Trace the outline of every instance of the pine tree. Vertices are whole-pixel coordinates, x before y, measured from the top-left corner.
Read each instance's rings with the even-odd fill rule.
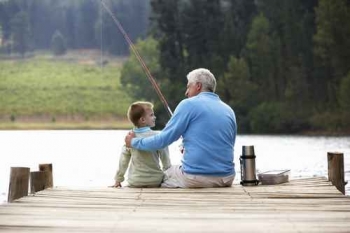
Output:
[[[184,46],[187,53],[187,61],[191,69],[192,68],[205,67],[211,70],[217,76],[219,76],[223,66],[221,60],[221,44],[222,27],[218,26],[224,24],[224,15],[222,9],[220,0],[191,0],[184,6],[182,27],[184,40]]]
[[[322,85],[323,89],[320,90],[327,96],[326,102],[328,102],[329,106],[338,104],[337,103],[336,93],[340,83],[340,81],[350,70],[349,62],[350,58],[350,24],[349,26],[350,18],[350,9],[346,0],[336,0],[330,1],[324,0],[320,0],[316,12],[316,18],[317,32],[314,37],[315,46],[314,50],[316,58],[319,63],[318,69],[320,69],[318,83],[318,85]]]
[[[273,50],[273,45],[272,40],[269,34],[270,30],[269,22],[263,14],[261,14],[254,18],[251,29],[248,35],[246,46],[246,56],[250,69],[252,83],[253,82],[260,86],[259,92],[260,90],[260,96],[264,98],[261,100],[276,100],[276,92],[275,88],[276,84],[274,75]]]
[[[52,37],[51,43],[51,47],[54,54],[55,55],[57,56],[65,54],[67,49],[66,47],[66,43],[65,39],[59,30],[56,30]]]
[[[11,32],[14,49],[18,52],[24,57],[25,53],[29,50],[30,46],[30,36],[29,21],[27,13],[23,11],[22,11],[18,13],[11,19]]]
[[[188,71],[188,65],[186,59],[187,55],[188,55],[184,47],[182,16],[182,0],[176,0],[170,1],[164,0],[151,0],[152,11],[151,22],[153,26],[152,31],[154,36],[159,42],[161,73],[157,80],[169,80],[171,85],[164,86],[163,91],[168,101],[171,108],[174,108],[180,101],[183,97],[184,90],[183,89],[186,80],[185,76]]]

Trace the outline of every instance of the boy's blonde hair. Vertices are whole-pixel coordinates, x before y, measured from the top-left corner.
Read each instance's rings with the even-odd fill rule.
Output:
[[[129,107],[127,112],[127,116],[130,122],[132,122],[134,126],[138,127],[139,125],[139,119],[146,114],[146,110],[148,109],[152,110],[153,108],[153,104],[149,102],[143,101],[139,101],[132,103]]]

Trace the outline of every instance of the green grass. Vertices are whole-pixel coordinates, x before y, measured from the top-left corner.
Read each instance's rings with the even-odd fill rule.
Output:
[[[120,75],[121,63],[108,63],[107,66],[101,67],[94,64],[80,64],[84,62],[77,60],[52,59],[42,56],[23,60],[0,60],[0,128],[9,128],[16,123],[22,125],[28,122],[28,126],[34,122],[36,124],[49,124],[47,128],[54,128],[61,123],[63,125],[68,123],[74,127],[74,121],[79,129],[83,123],[88,129],[87,122],[91,122],[91,129],[96,122],[120,120],[125,126],[125,117],[127,109],[131,101],[120,85]]]

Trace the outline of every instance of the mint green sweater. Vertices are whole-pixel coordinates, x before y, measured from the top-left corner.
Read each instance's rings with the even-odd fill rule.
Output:
[[[163,179],[164,174],[163,172],[171,166],[168,147],[159,150],[151,151],[144,151],[131,148],[127,148],[123,146],[119,161],[119,168],[115,176],[115,181],[122,182],[124,181],[124,176],[128,168],[127,180],[130,186],[135,187],[153,187],[160,186]],[[133,130],[138,138],[142,138],[151,136],[157,134],[157,132],[153,131],[148,127],[141,128],[137,128]],[[162,166],[159,165],[161,160]]]

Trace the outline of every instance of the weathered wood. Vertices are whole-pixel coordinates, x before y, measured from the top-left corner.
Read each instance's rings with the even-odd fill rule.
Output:
[[[344,194],[345,194],[345,187],[346,183],[344,179],[344,157],[343,153],[335,152],[329,152],[327,153],[328,167],[328,180],[332,182],[332,183],[338,190]]]
[[[44,171],[35,171],[30,173],[30,185],[31,189],[30,189],[32,194],[34,193],[42,190],[45,189],[45,188],[47,184],[47,175],[48,173]]]
[[[45,189],[48,188],[52,188],[53,186],[53,169],[52,164],[39,164],[39,171],[47,172],[46,173],[46,178]]]
[[[209,233],[216,232],[310,232],[349,232],[350,226],[350,197],[343,195],[325,178],[316,177],[308,179],[295,180],[279,185],[240,186],[237,182],[230,188],[190,189],[170,189],[154,188],[150,189],[128,188],[87,187],[83,188],[59,187],[44,190],[20,199],[14,203],[0,205],[0,231],[21,233],[26,232],[150,232],[170,232],[174,233],[187,232]]]
[[[29,178],[30,168],[24,167],[11,167],[10,176],[9,186],[8,197],[8,202],[12,202],[17,199],[28,195]]]

